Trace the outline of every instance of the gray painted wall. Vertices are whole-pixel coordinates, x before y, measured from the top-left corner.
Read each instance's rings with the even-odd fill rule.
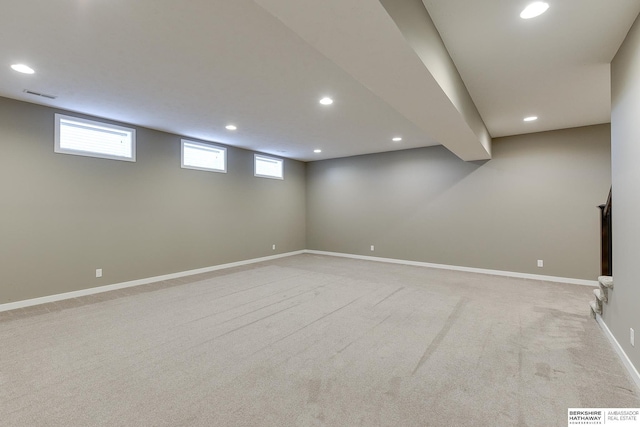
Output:
[[[609,125],[604,125],[496,139],[493,159],[486,162],[463,162],[441,146],[308,163],[285,160],[285,181],[253,178],[253,152],[228,147],[229,173],[225,174],[180,169],[180,137],[138,127],[138,162],[132,163],[53,153],[53,109],[0,98],[0,193],[3,197],[0,212],[0,303],[15,301],[292,251],[305,248],[472,267],[595,280],[599,267],[599,229],[597,205],[605,201],[610,182]],[[104,269],[104,278],[94,278],[96,267]],[[536,259],[545,259],[545,268],[536,268]]]
[[[613,262],[614,290],[609,295],[609,302],[605,305],[603,317],[607,325],[636,368],[640,371],[640,342],[634,348],[630,344],[630,328],[634,328],[637,338],[640,338],[640,165],[640,23],[637,19],[612,62],[612,141],[613,223]]]
[[[307,243],[309,249],[499,270],[595,280],[599,274],[599,211],[596,206],[605,202],[610,186],[610,125],[587,127],[495,139],[493,143],[493,159],[486,162],[463,162],[441,146],[314,162],[307,165]],[[545,260],[543,269],[536,266],[538,258]],[[370,245],[375,245],[375,252],[370,252]]]
[[[137,162],[133,163],[53,153],[54,110],[46,107],[0,98],[0,260],[0,303],[4,303],[271,255],[305,248],[305,163],[285,160],[285,181],[253,177],[253,152],[228,147],[228,170],[227,174],[180,169],[180,136],[137,127]],[[96,267],[105,270],[102,279],[95,278]]]

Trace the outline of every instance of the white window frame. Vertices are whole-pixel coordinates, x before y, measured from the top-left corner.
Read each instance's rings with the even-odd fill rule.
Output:
[[[55,153],[76,155],[90,157],[135,162],[136,160],[136,130],[131,128],[98,121],[75,117],[56,113],[55,116],[55,130],[54,151]],[[130,141],[131,156],[125,156],[113,155],[98,151],[75,149],[64,147],[61,140],[61,121],[65,120],[92,128],[98,131],[102,130],[106,132],[121,132],[127,134]]]
[[[272,157],[260,154],[254,154],[254,176],[257,177],[284,180],[284,160],[279,158]],[[280,175],[275,175],[258,173],[258,161],[272,162],[280,165]]]
[[[206,171],[213,172],[223,173],[227,173],[227,148],[211,144],[193,141],[185,139],[181,139],[181,167],[185,169],[189,169]],[[213,167],[199,166],[189,165],[185,164],[185,157],[184,153],[185,149],[185,144],[200,148],[201,150],[216,151],[221,153],[223,157],[223,168],[221,169]]]

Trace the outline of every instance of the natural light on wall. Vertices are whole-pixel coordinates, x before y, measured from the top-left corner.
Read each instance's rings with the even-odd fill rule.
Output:
[[[135,129],[68,116],[55,113],[55,152],[60,153],[129,161],[135,161]]]
[[[277,179],[283,179],[283,160],[262,155],[254,154],[254,161],[255,171],[254,176],[261,177]]]
[[[185,140],[181,140],[181,168],[221,172],[226,173],[226,148]]]

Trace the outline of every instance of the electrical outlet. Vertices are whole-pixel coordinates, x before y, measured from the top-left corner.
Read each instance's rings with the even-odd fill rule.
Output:
[[[274,243],[272,246],[272,250],[276,250],[276,246]]]
[[[103,273],[102,269],[96,269],[96,278],[98,278],[102,277]]]
[[[634,339],[634,329],[632,328],[630,328],[630,344],[633,346],[635,346]]]
[[[543,260],[537,260],[537,267],[543,267]]]
[[[370,248],[371,251],[374,251],[374,245],[371,245]]]

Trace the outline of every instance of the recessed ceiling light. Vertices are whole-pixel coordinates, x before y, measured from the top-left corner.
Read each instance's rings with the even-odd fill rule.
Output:
[[[402,141],[402,138],[400,137],[395,137],[391,139],[393,140],[391,141],[397,142]]]
[[[10,67],[15,71],[26,74],[33,74],[35,71],[30,67],[24,64],[14,64]]]
[[[237,129],[238,128],[234,125],[230,124],[224,127],[227,128],[225,129],[232,131]]]
[[[528,19],[536,17],[544,13],[549,8],[549,4],[545,2],[541,1],[538,1],[531,3],[521,12],[520,17],[523,19]]]
[[[325,105],[331,105],[333,103],[333,99],[332,99],[328,97],[325,97],[319,100],[320,104]]]
[[[314,153],[320,153],[323,151],[320,149],[316,149],[315,148]]]
[[[523,121],[528,122],[534,121],[538,119],[538,117],[536,116],[531,116],[524,118]]]

